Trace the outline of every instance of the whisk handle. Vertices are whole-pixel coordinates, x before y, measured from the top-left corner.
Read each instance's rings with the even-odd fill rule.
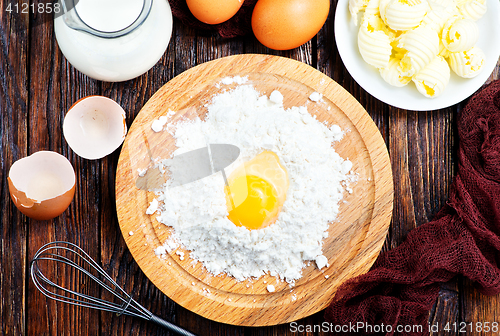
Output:
[[[162,319],[158,316],[152,315],[150,319],[150,321],[151,321],[164,328],[168,330],[176,333],[183,336],[196,336],[196,335],[171,323]]]

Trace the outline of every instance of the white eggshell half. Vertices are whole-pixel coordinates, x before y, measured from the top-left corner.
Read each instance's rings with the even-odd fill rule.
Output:
[[[68,144],[75,153],[81,157],[87,159],[99,159],[110,154],[118,148],[124,141],[127,131],[125,112],[121,106],[113,100],[109,98],[101,96],[89,96],[79,100],[70,108],[65,117],[63,125],[63,134]]]

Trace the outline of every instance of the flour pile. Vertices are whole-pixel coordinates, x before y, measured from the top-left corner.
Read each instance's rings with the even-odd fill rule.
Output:
[[[168,183],[160,190],[156,191],[156,198],[151,204],[148,213],[155,213],[158,221],[174,229],[172,237],[155,251],[159,255],[167,253],[180,246],[190,251],[189,257],[202,263],[206,269],[214,275],[225,273],[241,281],[262,276],[266,273],[293,284],[301,275],[303,267],[311,260],[320,268],[327,266],[327,260],[322,251],[323,240],[327,235],[328,224],[336,219],[345,184],[349,182],[352,163],[340,157],[332,147],[332,143],[341,140],[344,132],[336,125],[328,127],[312,117],[304,106],[284,110],[282,93],[275,91],[268,97],[261,95],[248,83],[214,96],[208,107],[208,113],[204,121],[198,119],[167,126],[163,131],[171,132],[176,140],[177,149],[174,155],[205,147],[208,143],[237,145],[241,150],[240,159],[246,162],[265,150],[270,150],[277,154],[283,166],[287,169],[290,183],[285,202],[276,223],[256,231],[237,226],[229,220],[224,189],[224,181],[220,172],[206,178],[170,189]]]

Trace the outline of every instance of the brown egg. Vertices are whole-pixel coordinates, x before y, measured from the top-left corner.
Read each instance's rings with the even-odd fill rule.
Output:
[[[315,36],[324,24],[329,14],[330,0],[259,0],[254,9],[252,16],[252,28],[255,36],[262,44],[272,49],[279,50],[287,50],[295,48],[305,43]]]
[[[235,15],[242,5],[244,0],[186,0],[187,4],[191,12],[196,18],[202,22],[209,24],[217,24],[226,21]]]
[[[9,171],[8,182],[10,195],[15,205],[22,213],[31,218],[38,220],[46,220],[54,218],[64,212],[71,202],[74,196],[75,190],[75,173],[71,164],[65,157],[55,152],[49,151],[40,151],[14,162]]]

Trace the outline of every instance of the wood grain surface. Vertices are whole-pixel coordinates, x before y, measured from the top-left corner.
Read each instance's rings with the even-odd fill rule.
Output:
[[[394,181],[394,213],[384,249],[392,248],[400,244],[411,229],[430,220],[445,203],[456,166],[456,115],[465,102],[437,111],[419,112],[396,109],[373,98],[356,83],[345,69],[336,49],[333,31],[333,19],[336,1],[332,2],[329,18],[317,37],[297,49],[279,52],[265,48],[252,36],[224,40],[211,32],[194,30],[175,20],[172,40],[164,56],[151,70],[136,79],[121,83],[107,83],[90,79],[73,68],[62,55],[55,40],[51,21],[38,14],[13,14],[6,11],[8,4],[24,2],[20,0],[0,0],[1,53],[0,78],[0,134],[1,196],[0,231],[0,335],[171,335],[166,331],[145,321],[58,304],[42,296],[31,283],[27,266],[36,251],[43,244],[59,239],[77,243],[102,264],[103,268],[148,309],[158,315],[199,335],[295,335],[290,324],[264,327],[240,327],[212,321],[191,312],[166,297],[143,273],[132,256],[121,234],[115,208],[115,182],[119,151],[103,159],[95,161],[82,160],[72,152],[62,136],[62,123],[65,112],[77,100],[87,95],[100,94],[116,100],[127,112],[127,123],[129,127],[148,99],[168,81],[193,66],[226,56],[247,53],[277,55],[300,61],[317,69],[337,82],[358,100],[377,125],[389,149]],[[63,215],[53,220],[38,222],[21,215],[10,201],[7,184],[8,171],[13,162],[38,150],[54,150],[67,157],[76,169],[78,186],[74,201]],[[439,329],[432,335],[464,335],[452,325],[500,322],[500,296],[481,296],[469,281],[459,277],[443,285],[439,298],[429,315],[431,325],[439,323]],[[296,322],[299,327],[318,325],[323,322],[322,311]],[[466,335],[494,335],[472,328]],[[488,80],[500,79],[499,64]],[[305,332],[300,335],[322,335],[326,332]],[[73,280],[69,277],[61,280],[69,284]],[[452,329],[443,329],[448,322]]]
[[[134,121],[123,146],[118,165],[116,185],[117,211],[120,226],[126,242],[133,256],[150,280],[163,292],[180,305],[207,318],[225,323],[252,326],[274,325],[290,322],[325,309],[335,291],[343,281],[364,273],[370,268],[383,245],[391,219],[393,196],[393,182],[387,149],[377,127],[362,106],[344,89],[322,73],[304,63],[287,58],[268,55],[245,54],[226,57],[204,63],[180,74],[166,84],[147,102]],[[228,276],[210,276],[199,262],[194,266],[189,258],[180,258],[174,250],[164,259],[157,258],[153,250],[166,241],[172,232],[156,220],[156,215],[149,216],[144,213],[154,195],[136,187],[139,176],[137,172],[151,166],[151,158],[168,158],[175,149],[175,139],[167,132],[154,133],[151,129],[151,122],[171,111],[178,112],[170,118],[172,122],[206,116],[206,107],[212,97],[233,87],[219,84],[227,76],[243,76],[262,94],[268,95],[278,89],[284,96],[284,107],[306,106],[319,122],[339,125],[346,133],[343,139],[334,147],[338,153],[351,161],[358,180],[353,186],[354,192],[345,194],[338,218],[330,227],[323,249],[331,267],[319,271],[314,265],[304,269],[303,276],[291,290],[286,282],[277,282],[272,276],[264,276],[247,287],[248,282],[239,282]],[[315,91],[324,95],[321,101],[314,103],[307,98]],[[277,292],[269,293],[265,287],[272,282]],[[189,255],[189,251],[181,250],[183,254]]]

